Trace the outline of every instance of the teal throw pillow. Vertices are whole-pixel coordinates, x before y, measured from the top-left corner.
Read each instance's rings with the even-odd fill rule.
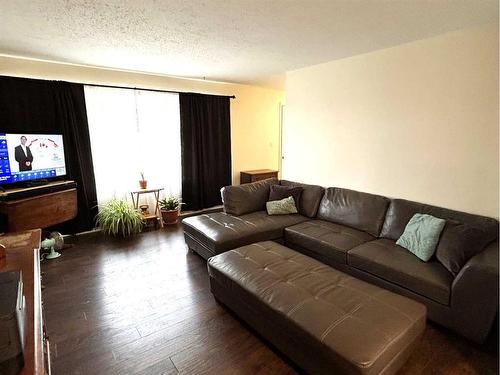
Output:
[[[270,215],[276,215],[293,214],[298,212],[295,203],[294,198],[291,196],[280,200],[272,201],[268,201],[266,204],[267,213]]]
[[[404,231],[400,238],[396,242],[396,244],[406,249],[425,262],[427,262],[433,255],[436,249],[442,231],[447,221],[430,215],[417,213],[411,218],[406,226]]]

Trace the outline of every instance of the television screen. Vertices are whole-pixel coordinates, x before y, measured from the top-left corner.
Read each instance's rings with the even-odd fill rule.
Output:
[[[63,139],[62,135],[32,134],[20,134],[0,133],[0,184],[7,184],[64,176],[66,172]]]

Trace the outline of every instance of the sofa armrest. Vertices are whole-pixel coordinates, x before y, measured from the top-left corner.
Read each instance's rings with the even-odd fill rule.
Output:
[[[477,342],[483,342],[488,334],[498,309],[499,300],[498,296],[499,290],[498,280],[499,276],[499,243],[496,241],[487,246],[483,251],[476,255],[467,262],[453,281],[451,295],[451,303],[450,303],[454,318],[454,325],[458,327],[463,334]]]

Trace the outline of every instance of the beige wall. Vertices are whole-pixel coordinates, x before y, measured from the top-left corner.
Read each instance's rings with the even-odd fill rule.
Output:
[[[284,153],[283,178],[349,188],[396,197],[411,199],[455,209],[498,217],[499,173],[498,25],[487,25],[477,28],[457,31],[436,37],[370,53],[289,72],[286,81],[286,113],[284,125]]]
[[[242,170],[268,168],[277,169],[279,154],[279,104],[283,99],[284,92],[280,91],[254,86],[194,80],[163,76],[88,67],[0,56],[0,75],[61,80],[76,82],[116,85],[145,88],[153,88],[180,91],[195,92],[226,95],[235,95],[236,99],[231,100],[232,163],[233,183],[239,183],[239,172]]]

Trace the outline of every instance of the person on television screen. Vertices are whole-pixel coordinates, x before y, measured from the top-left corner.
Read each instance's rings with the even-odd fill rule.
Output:
[[[19,165],[19,171],[28,171],[32,170],[33,155],[30,150],[29,146],[26,146],[27,139],[25,136],[21,136],[20,141],[21,139],[21,144],[15,147],[15,159]]]

